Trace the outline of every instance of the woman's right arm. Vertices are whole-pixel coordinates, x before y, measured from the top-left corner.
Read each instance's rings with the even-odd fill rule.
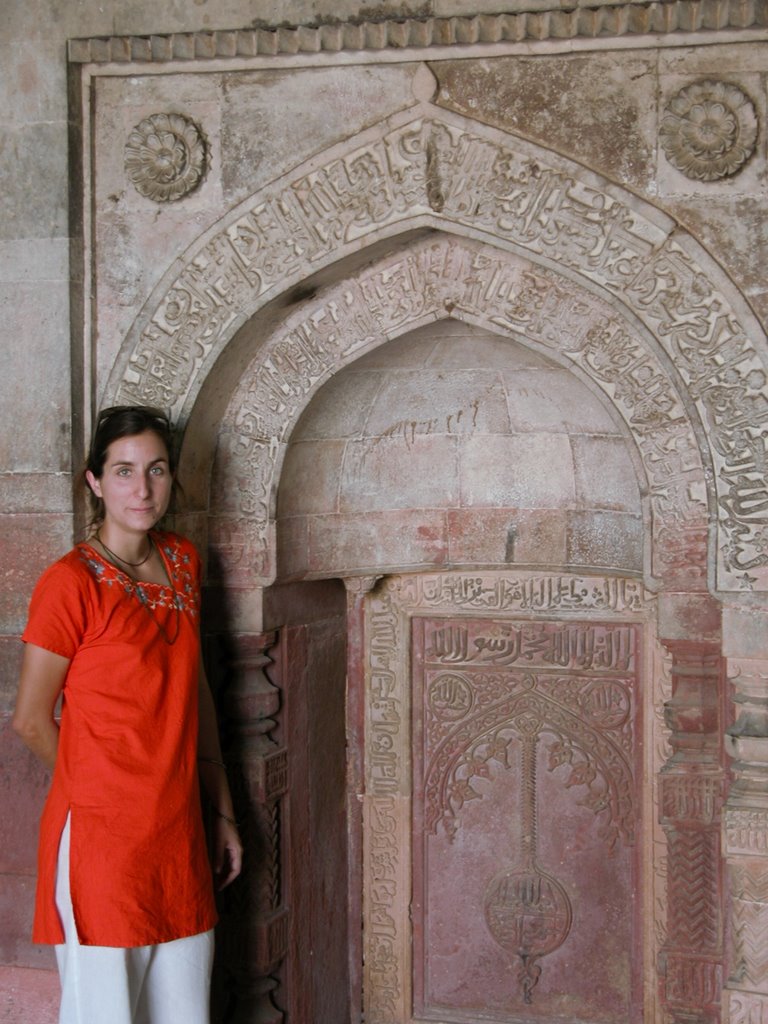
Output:
[[[13,717],[13,728],[29,749],[49,768],[54,768],[58,745],[59,729],[54,717],[54,711],[70,663],[69,659],[27,642],[24,652],[17,700]]]

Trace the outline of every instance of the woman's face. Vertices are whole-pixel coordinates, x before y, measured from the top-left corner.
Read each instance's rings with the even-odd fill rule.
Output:
[[[168,452],[162,439],[152,431],[148,431],[119,439],[109,445],[101,477],[97,478],[89,470],[85,477],[96,496],[101,498],[105,506],[104,526],[130,533],[145,532],[156,524],[166,511],[170,502],[173,480],[170,470]]]

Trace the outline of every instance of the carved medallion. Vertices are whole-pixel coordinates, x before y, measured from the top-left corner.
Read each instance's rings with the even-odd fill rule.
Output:
[[[182,198],[196,188],[204,175],[206,163],[206,146],[201,130],[193,122],[182,115],[158,113],[140,122],[131,132],[125,145],[125,169],[134,186],[140,194],[157,202],[168,202]]]
[[[757,119],[754,106],[748,96],[739,88],[729,83],[707,80],[687,87],[678,92],[667,105],[660,131],[662,145],[668,160],[687,177],[701,181],[712,181],[737,174],[754,152],[757,133]]]
[[[494,938],[503,948],[519,957],[520,961],[517,976],[525,1004],[532,1004],[532,992],[541,974],[541,966],[536,962],[543,956],[558,949],[568,936],[572,921],[572,907],[564,887],[552,876],[532,865],[526,870],[509,870],[501,872],[489,884],[486,890],[484,908],[486,921]]]
[[[473,692],[471,686],[463,676],[453,673],[444,673],[436,678],[429,687],[428,699],[431,710],[438,716],[448,719],[458,719],[462,717],[471,709],[473,701]]]

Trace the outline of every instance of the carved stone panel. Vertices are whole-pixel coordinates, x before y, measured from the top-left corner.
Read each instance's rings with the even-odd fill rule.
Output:
[[[416,1018],[474,1022],[479,1014],[497,1021],[569,1019],[623,1023],[641,1018],[637,986],[642,959],[637,930],[640,885],[634,851],[640,804],[638,796],[638,627],[634,624],[418,617],[413,620],[413,846],[414,1008]]]
[[[650,620],[651,598],[635,581],[610,577],[486,571],[393,576],[381,581],[366,597],[363,834],[363,989],[367,1024],[417,1024],[428,1020],[461,1024],[580,1020],[600,1024],[656,1019],[658,984],[654,970],[666,927],[662,894],[666,842],[656,823],[656,776],[665,747],[661,708],[664,687]]]

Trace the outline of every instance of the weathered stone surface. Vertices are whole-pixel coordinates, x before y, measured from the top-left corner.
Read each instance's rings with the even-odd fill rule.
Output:
[[[502,371],[508,398],[508,404],[511,429],[516,432],[544,431],[558,433],[611,434],[616,432],[617,426],[604,405],[604,396],[590,396],[586,387],[575,381],[572,373],[565,369],[550,367],[546,369],[531,369],[506,366]]]
[[[0,965],[0,1012],[3,1020],[11,1024],[55,1024],[58,1018],[60,995],[59,975],[54,966],[46,969]]]
[[[641,55],[627,53],[595,56],[552,56],[542,61],[533,59],[500,60],[471,63],[447,61],[436,69],[440,84],[439,103],[472,117],[480,111],[494,125],[537,140],[545,146],[571,152],[578,159],[624,183],[647,188],[653,174],[654,88],[653,61]]]
[[[68,280],[69,266],[69,245],[67,239],[44,239],[25,238],[18,240],[13,239],[0,241],[0,284],[31,284],[44,282],[49,285],[54,282],[62,283]]]
[[[1,720],[0,739],[4,753],[0,769],[0,791],[4,812],[0,820],[0,875],[35,875],[37,858],[37,825],[50,781],[50,772],[45,769],[24,746],[19,738],[13,733],[9,717],[3,715]]]
[[[222,83],[222,118],[221,183],[226,202],[232,206],[285,170],[340,140],[363,131],[382,116],[413,103],[412,78],[418,65],[315,69],[224,76]]]
[[[444,541],[452,564],[504,564],[540,560],[548,566],[569,558],[594,564],[640,568],[637,543],[638,483],[626,446],[598,398],[566,371],[542,364],[541,357],[517,344],[452,321],[427,326],[398,339],[388,360],[386,348],[375,350],[333,377],[305,411],[286,455],[278,496],[280,568],[292,576],[306,563],[315,517],[336,512],[390,511],[387,522],[396,520],[392,510],[424,508],[431,523],[434,509],[462,509],[441,522],[449,532]],[[554,511],[581,508],[632,511],[630,554],[619,543],[616,523],[591,529],[591,542],[565,544],[566,517]],[[394,566],[412,563],[382,540],[379,556]],[[361,562],[349,562],[348,569],[370,564],[368,548]],[[597,554],[600,537],[611,535],[608,548]],[[335,518],[336,530],[344,530],[345,518]],[[313,572],[318,572],[317,549],[313,547]],[[540,525],[533,510],[543,512]],[[582,535],[586,527],[570,525]]]
[[[728,605],[723,610],[723,645],[726,656],[734,658],[765,658],[768,651],[768,606],[760,604],[746,606]]]
[[[70,398],[66,384],[69,375],[70,357],[67,345],[68,286],[63,279],[23,281],[18,278],[0,283],[0,308],[6,340],[3,357],[4,372],[0,384],[0,465],[5,470],[41,472],[68,471],[71,459],[70,418]],[[35,400],[20,408],[18,400],[20,393],[35,396]]]
[[[0,194],[0,235],[3,239],[67,237],[67,178],[62,156],[66,151],[66,122],[34,123],[16,126],[8,125],[0,126],[0,174],[5,185]]]
[[[10,873],[0,875],[0,901],[2,928],[0,932],[0,962],[18,967],[46,969],[55,963],[53,956],[53,949],[49,946],[36,946],[31,943],[31,933],[34,904],[35,880],[34,876]]]
[[[474,508],[448,512],[447,522],[450,565],[497,565],[501,564],[544,565],[564,564],[566,560],[566,540],[568,513],[562,510],[494,509]]]
[[[70,473],[62,472],[19,473],[11,472],[0,473],[0,506],[5,512],[19,514],[25,513],[48,512],[69,515],[72,507],[72,485]],[[42,451],[41,455],[48,454]]]
[[[278,578],[285,579],[297,576],[301,577],[306,571],[310,558],[309,538],[310,524],[311,520],[305,516],[280,519],[277,526],[276,538],[277,552],[276,563]]]
[[[721,639],[723,627],[722,620],[722,606],[707,595],[675,594],[660,595],[658,618],[659,633],[662,637],[674,640],[683,640],[716,642]]]
[[[768,227],[762,212],[763,200],[759,194],[743,195],[709,197],[706,206],[690,197],[673,197],[668,204],[684,224],[689,227],[716,256],[751,300],[763,322],[768,328],[768,293],[765,276],[755,255],[768,250]]]
[[[285,488],[281,488],[278,507],[279,515],[288,517],[301,513],[325,513],[338,511],[341,478],[346,448],[345,442],[340,440],[319,442],[304,442],[293,447],[284,467]]]
[[[457,454],[457,441],[454,437],[407,436],[383,437],[357,442],[352,440],[347,446],[340,489],[340,511],[356,513],[373,510],[451,507],[459,504],[459,464]]]
[[[642,565],[643,541],[641,516],[623,512],[590,511],[568,513],[567,563],[572,566],[590,565],[638,572]]]
[[[4,586],[0,594],[0,621],[6,634],[21,633],[26,622],[28,604],[35,584],[44,568],[53,561],[65,554],[71,545],[71,523],[68,517],[58,514],[38,515],[9,515],[1,517],[0,542],[0,562]]]
[[[539,434],[534,436],[523,435],[479,437],[475,435],[461,447],[461,465],[462,504],[471,507],[496,507],[500,505],[525,508],[540,507],[567,507],[575,500],[572,453],[567,436],[562,434]]]
[[[0,715],[5,715],[10,713],[15,705],[16,695],[23,651],[23,644],[18,636],[0,636]],[[6,737],[7,741],[11,737]]]
[[[429,436],[509,433],[510,427],[502,376],[498,372],[482,368],[464,369],[454,367],[449,371],[428,366],[415,373],[394,373],[382,378],[379,392],[371,406],[365,425],[365,436],[369,438],[383,437],[400,438],[409,444],[418,436]],[[440,336],[439,328],[434,335]]]
[[[614,437],[590,436],[585,432],[575,434],[571,439],[574,467],[576,498],[578,504],[589,507],[637,512],[640,506],[640,501],[637,472],[629,457],[628,447],[625,439]]]
[[[343,575],[351,570],[374,570],[384,564],[392,564],[396,561],[403,567],[440,566],[446,561],[447,541],[444,512],[402,510],[396,513],[374,512],[333,516],[318,516],[311,522],[309,572],[321,575]]]

